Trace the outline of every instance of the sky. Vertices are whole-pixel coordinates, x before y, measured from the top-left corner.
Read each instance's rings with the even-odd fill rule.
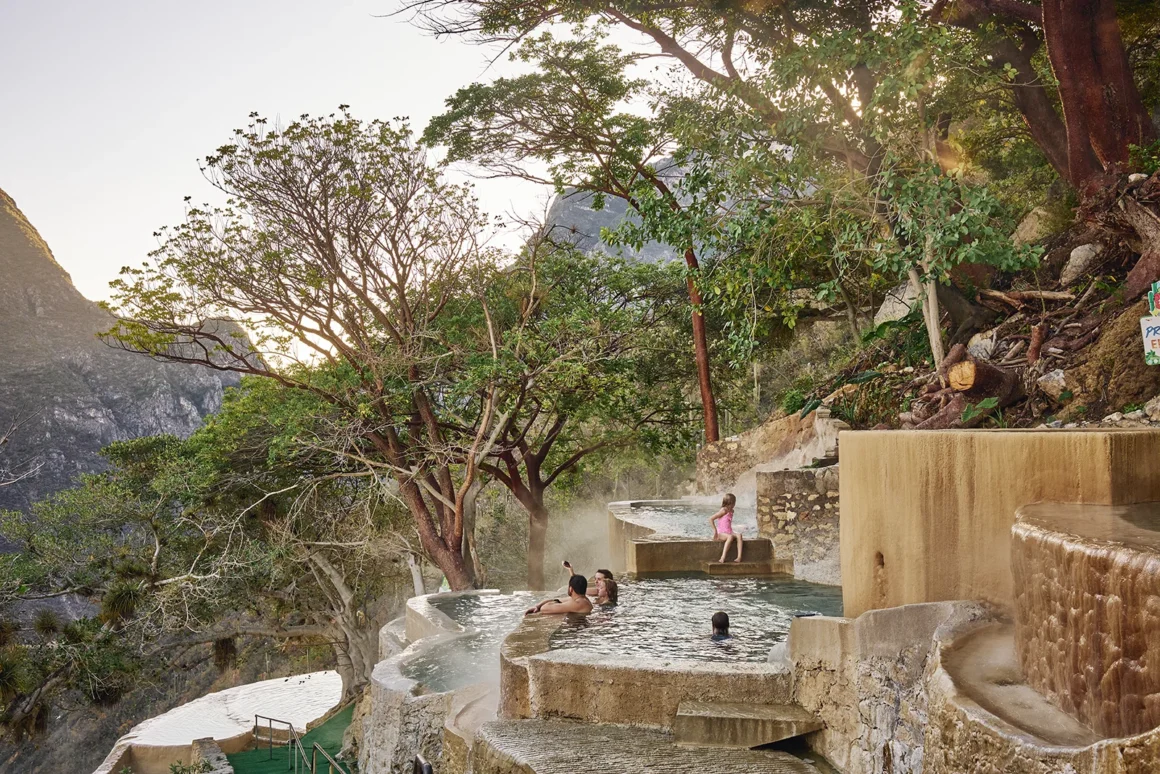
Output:
[[[122,266],[140,264],[157,244],[153,232],[181,221],[186,194],[198,203],[214,196],[196,161],[229,140],[232,129],[245,126],[250,111],[289,121],[302,113],[327,114],[346,103],[362,119],[408,117],[418,133],[457,88],[512,72],[506,60],[489,65],[496,52],[457,40],[437,40],[400,19],[383,17],[398,8],[398,0],[103,0],[0,0],[0,187],[13,197],[85,296],[101,300]],[[550,191],[518,181],[478,181],[477,188],[484,209],[497,215],[542,213]]]

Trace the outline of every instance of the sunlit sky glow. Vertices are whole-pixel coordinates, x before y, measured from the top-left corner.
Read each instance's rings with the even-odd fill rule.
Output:
[[[346,103],[362,119],[408,116],[418,132],[458,87],[512,72],[506,59],[488,66],[496,52],[455,40],[436,40],[397,18],[380,18],[397,8],[395,0],[205,0],[195,3],[166,0],[0,0],[0,188],[9,193],[44,237],[83,295],[95,299],[108,297],[108,283],[124,264],[139,264],[156,245],[155,229],[181,221],[186,194],[199,203],[213,195],[196,162],[229,139],[232,129],[244,126],[251,110],[285,122],[303,113],[325,114]],[[511,181],[478,181],[477,186],[484,208],[493,213],[542,214],[548,193],[539,186]]]

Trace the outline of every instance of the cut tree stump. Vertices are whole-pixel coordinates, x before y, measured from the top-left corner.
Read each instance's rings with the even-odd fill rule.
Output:
[[[949,385],[973,402],[992,397],[997,398],[1000,408],[1009,405],[1021,396],[1022,386],[1017,374],[990,364],[969,358],[951,366],[948,373]]]

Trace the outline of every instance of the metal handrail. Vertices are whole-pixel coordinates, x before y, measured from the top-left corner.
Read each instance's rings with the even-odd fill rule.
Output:
[[[413,762],[412,770],[412,774],[434,774],[432,766],[424,759],[422,755],[416,755]]]
[[[267,721],[268,733],[269,760],[273,760],[273,749],[274,743],[272,729],[275,722],[288,728],[287,743],[288,758],[287,763],[287,770],[293,769],[295,774],[299,772],[299,761],[301,761],[304,771],[309,765],[311,774],[313,774],[312,762],[307,756],[300,739],[292,723],[284,720],[255,714],[255,730],[259,728],[263,719]],[[296,750],[299,756],[293,755]]]
[[[311,760],[311,774],[318,774],[317,763],[317,754],[321,752],[328,764],[328,774],[332,774],[336,770],[341,774],[349,774],[348,770],[339,763],[323,748],[318,743],[314,743],[312,747]]]

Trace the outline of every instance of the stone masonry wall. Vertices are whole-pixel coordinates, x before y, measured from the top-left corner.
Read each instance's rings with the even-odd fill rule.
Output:
[[[839,533],[838,465],[821,468],[809,468],[757,473],[757,516],[760,535],[772,540],[777,559],[793,558],[795,577],[813,582],[835,585],[841,585]]]

